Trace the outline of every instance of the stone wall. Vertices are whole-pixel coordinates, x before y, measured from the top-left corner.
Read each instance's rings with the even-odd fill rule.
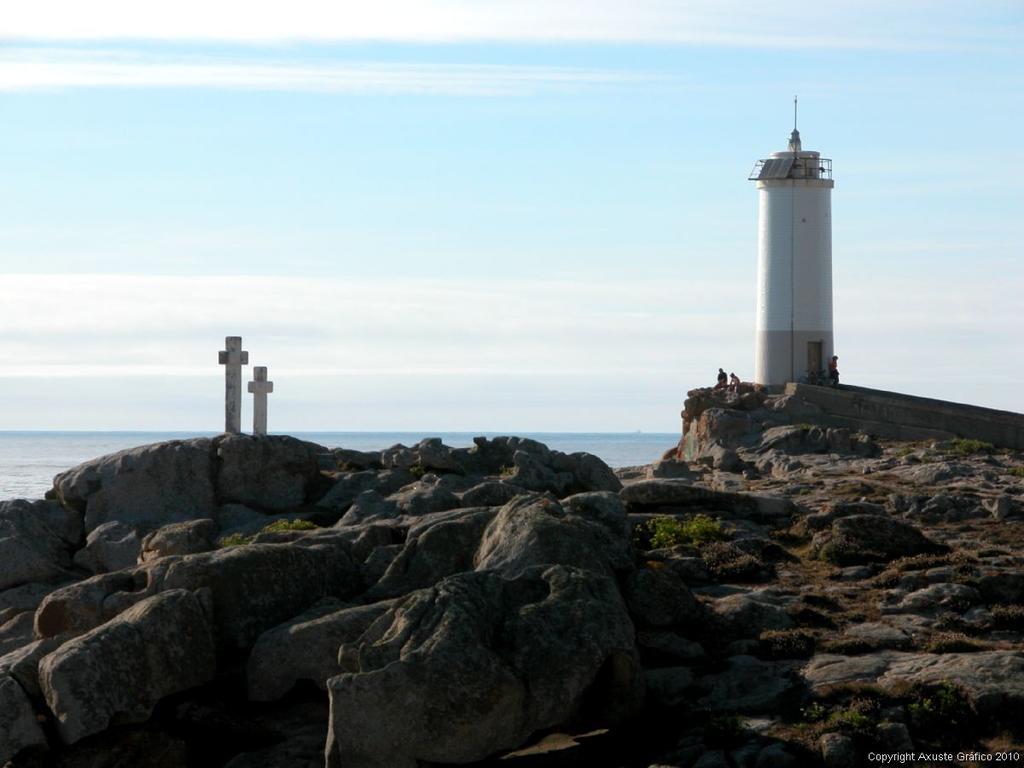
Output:
[[[985,441],[1001,447],[1024,450],[1024,414],[1010,412],[867,388],[844,386],[836,388],[790,383],[785,387],[785,393],[817,406],[834,419],[850,420],[847,425],[878,436],[899,439],[926,439],[930,437],[954,436]]]

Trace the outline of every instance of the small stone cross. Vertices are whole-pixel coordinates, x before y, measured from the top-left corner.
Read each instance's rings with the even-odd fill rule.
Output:
[[[242,337],[226,337],[225,344],[225,350],[219,352],[219,364],[226,366],[225,373],[225,433],[237,434],[241,432],[241,414],[242,394],[241,385],[242,381],[241,366],[248,364],[248,352],[242,350]]]
[[[274,386],[273,382],[267,380],[267,366],[257,366],[253,368],[254,380],[248,383],[248,391],[254,395],[253,424],[253,435],[267,435],[267,395],[273,392]]]

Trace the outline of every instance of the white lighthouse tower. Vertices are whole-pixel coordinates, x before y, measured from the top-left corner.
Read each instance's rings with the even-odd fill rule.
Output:
[[[758,161],[750,176],[759,190],[758,275],[756,322],[755,382],[770,386],[779,386],[825,370],[833,352],[831,238],[831,191],[833,187],[831,160],[821,158],[819,152],[803,150],[796,124],[796,102],[794,98],[794,127],[786,151],[772,153],[768,159]]]

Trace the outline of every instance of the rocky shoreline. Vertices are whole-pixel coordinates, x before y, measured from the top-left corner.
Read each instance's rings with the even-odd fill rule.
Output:
[[[868,765],[868,752],[999,751],[1024,744],[1024,455],[969,440],[913,443],[886,441],[830,424],[799,398],[694,389],[683,412],[688,437],[651,466],[613,470],[590,454],[562,454],[526,438],[477,439],[473,448],[453,449],[434,439],[373,453],[326,448],[287,437],[226,436],[154,444],[99,458],[57,476],[46,500],[0,502],[0,762],[13,768],[111,766],[418,768],[445,766],[673,766],[681,768]]]

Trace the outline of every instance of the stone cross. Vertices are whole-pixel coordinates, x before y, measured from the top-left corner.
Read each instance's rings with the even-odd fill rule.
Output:
[[[253,424],[253,435],[267,435],[267,395],[273,392],[274,385],[272,381],[267,381],[267,366],[257,366],[253,368],[254,380],[248,383],[248,391],[254,395]]]
[[[225,393],[225,433],[237,434],[241,432],[241,414],[242,394],[241,385],[242,381],[241,366],[248,364],[248,352],[242,350],[242,337],[226,337],[225,344],[225,350],[219,352],[219,363],[226,366]]]

